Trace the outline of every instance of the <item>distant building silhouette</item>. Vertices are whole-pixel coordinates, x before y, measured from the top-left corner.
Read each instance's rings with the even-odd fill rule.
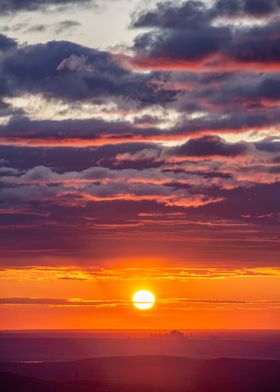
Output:
[[[172,338],[185,338],[185,337],[184,333],[178,330],[172,330],[172,332],[171,330],[169,334],[166,335]]]
[[[186,335],[182,332],[179,330],[174,329],[167,333],[163,334],[153,334],[149,335],[152,337],[159,338],[163,338],[180,339],[185,339],[186,337]]]

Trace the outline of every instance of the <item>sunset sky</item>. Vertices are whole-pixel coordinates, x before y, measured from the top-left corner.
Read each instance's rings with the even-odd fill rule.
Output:
[[[280,79],[279,74],[280,0],[149,1],[143,0],[34,0],[11,1],[0,0],[0,308],[0,329],[122,329],[126,328],[163,329],[280,329]],[[142,289],[150,290],[156,297],[156,305],[147,312],[135,309],[131,302],[132,294]]]

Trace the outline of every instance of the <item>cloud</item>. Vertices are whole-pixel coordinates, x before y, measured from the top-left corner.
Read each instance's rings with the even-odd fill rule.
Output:
[[[248,63],[259,63],[275,65],[279,64],[280,58],[279,50],[277,44],[277,37],[280,31],[278,20],[264,25],[250,28],[236,33],[236,37],[231,46],[225,50],[226,56],[242,65]]]
[[[173,28],[175,24],[179,29],[189,27],[200,27],[209,24],[211,17],[207,12],[205,5],[200,1],[189,1],[182,3],[181,7],[171,3],[165,3],[162,2],[157,4],[156,9],[148,11],[146,10],[141,13],[135,13],[133,16],[132,26],[137,28],[150,27],[156,27]]]
[[[45,32],[47,28],[47,26],[43,24],[36,24],[31,26],[25,31],[28,32],[33,32],[37,33],[38,32]]]
[[[54,25],[55,31],[55,33],[60,34],[65,32],[66,31],[72,30],[72,29],[80,26],[81,24],[78,22],[74,20],[64,20]]]
[[[268,2],[263,0],[229,1],[219,0],[210,5],[205,2],[197,1],[185,1],[181,3],[159,3],[155,9],[133,15],[133,28],[147,27],[153,30],[139,35],[135,39],[134,49],[136,56],[136,63],[143,66],[151,67],[156,66],[156,59],[161,59],[158,63],[158,69],[162,66],[170,69],[185,68],[200,64],[202,67],[211,69],[228,67],[238,69],[238,65],[259,64],[269,64],[273,66],[279,62],[279,51],[277,45],[277,37],[279,33],[279,24],[277,20],[279,13],[279,3],[275,1]],[[251,18],[256,21],[263,17],[263,24],[248,26],[241,25],[237,26],[232,23],[234,19]],[[225,22],[222,26],[215,22],[223,17]],[[270,18],[267,16],[275,16],[275,20]]]
[[[218,133],[223,134],[232,132],[239,134],[246,131],[254,131],[259,132],[263,131],[267,128],[277,128],[280,117],[280,112],[278,107],[268,109],[264,108],[256,108],[246,111],[233,111],[223,115],[214,112],[199,118],[189,119],[182,120],[169,129],[163,129],[159,127],[147,127],[135,126],[128,121],[106,121],[101,119],[75,120],[67,120],[55,121],[51,120],[39,121],[32,121],[25,117],[19,116],[11,119],[7,124],[0,126],[0,140],[2,144],[10,145],[15,144],[29,146],[62,146],[81,147],[132,142],[183,140],[187,137]]]
[[[68,31],[68,32],[81,25],[79,22],[72,20],[65,20],[60,22],[52,24],[36,24],[32,25],[25,30],[24,32],[39,32],[39,33],[48,31],[52,31],[56,34],[60,34],[64,33]],[[24,27],[24,26],[25,25],[21,26]]]
[[[87,5],[95,2],[91,0],[49,0],[45,1],[37,0],[0,0],[0,15],[3,15],[17,12],[26,11],[31,11],[44,10],[50,7],[69,7],[77,5]]]
[[[137,28],[150,27],[174,28],[183,29],[188,29],[200,27],[211,24],[217,17],[228,16],[226,17],[232,18],[243,15],[248,16],[267,16],[279,11],[279,2],[275,0],[268,1],[264,0],[216,0],[211,6],[203,1],[185,1],[178,4],[170,2],[159,2],[154,10],[146,10],[142,12],[134,13],[132,20],[132,25]]]
[[[72,307],[77,306],[79,307],[84,306],[89,306],[97,308],[116,307],[122,307],[127,305],[128,303],[127,301],[117,300],[97,300],[69,299],[47,298],[36,298],[20,297],[10,298],[0,298],[0,305],[35,305],[58,306],[68,306]]]
[[[280,158],[278,131],[280,118],[279,103],[279,76],[277,68],[279,52],[276,42],[279,32],[278,15],[279,1],[208,1],[161,2],[153,9],[134,14],[132,24],[137,35],[130,55],[98,50],[62,40],[35,44],[18,43],[5,35],[0,35],[0,232],[0,249],[2,262],[23,265],[54,263],[100,263],[118,259],[165,260],[186,263],[202,262],[228,267],[228,262],[243,265],[279,265],[279,206]],[[67,20],[47,25],[33,22],[36,30],[59,31],[75,27],[77,22]],[[21,10],[41,10],[42,3],[35,2],[7,2],[11,14]],[[45,2],[46,9],[61,8],[62,2]],[[14,28],[23,33],[29,26],[22,23]],[[60,278],[76,279],[77,275],[68,275]],[[184,280],[192,275],[185,271]],[[74,2],[63,2],[69,6],[74,6]],[[179,273],[171,277],[179,280]]]
[[[0,34],[0,53],[1,51],[3,52],[10,49],[15,48],[17,45],[16,41],[14,39],[10,38],[3,34]]]
[[[222,198],[210,198],[205,193],[204,195],[194,191],[190,192],[186,189],[181,189],[178,185],[173,187],[172,182],[179,183],[187,183],[187,177],[181,174],[175,174],[171,175],[150,169],[139,171],[133,169],[113,170],[96,167],[88,168],[81,173],[73,172],[62,174],[55,173],[50,169],[42,166],[34,168],[17,178],[10,176],[2,179],[3,183],[11,184],[0,191],[1,199],[14,203],[28,202],[32,200],[42,200],[61,199],[62,205],[67,203],[67,195],[71,197],[71,204],[85,204],[96,201],[102,201],[125,200],[130,201],[153,200],[167,205],[190,206],[197,207],[206,204],[220,202]],[[19,184],[15,189],[12,185],[14,184]]]
[[[163,104],[173,100],[174,92],[159,88],[156,84],[159,77],[155,74],[146,74],[133,72],[122,67],[113,57],[111,53],[88,48],[66,41],[52,41],[45,44],[30,45],[18,47],[8,51],[6,55],[0,58],[0,64],[3,79],[7,80],[7,86],[6,96],[15,96],[30,93],[43,95],[48,99],[53,99],[71,101],[89,100],[97,104],[125,100],[143,105]]]
[[[273,140],[273,138],[268,138],[255,143],[256,148],[261,151],[276,153],[280,153],[280,141],[276,139],[277,140]]]
[[[247,16],[264,17],[272,14],[275,12],[279,11],[279,1],[277,0],[265,1],[267,0],[243,0],[239,1],[233,0],[217,0],[214,8],[219,16],[220,15],[233,16],[243,14]]]
[[[56,307],[54,306],[65,307],[82,307],[89,306],[95,308],[101,308],[114,307],[121,308],[131,306],[131,302],[123,300],[97,300],[71,299],[49,298],[10,297],[2,297],[0,300],[0,305],[38,305]],[[262,307],[280,304],[280,301],[267,300],[267,301],[234,300],[220,299],[215,300],[207,299],[195,299],[183,298],[177,297],[179,298],[163,298],[157,300],[158,305],[168,306],[168,308],[172,308],[175,305],[183,307],[184,304],[212,304],[217,305],[221,304],[234,305],[258,305]]]
[[[278,268],[266,267],[256,267],[252,266],[239,268],[234,265],[209,267],[204,265],[191,267],[180,265],[167,265],[144,267],[139,267],[131,266],[120,268],[112,268],[94,267],[90,264],[79,268],[70,265],[66,266],[61,265],[51,266],[32,266],[5,267],[0,270],[0,279],[5,280],[36,281],[76,280],[92,282],[101,281],[99,282],[132,281],[156,281],[158,280],[165,281],[186,282],[191,280],[212,279],[210,280],[223,279],[260,277],[273,278],[280,277],[280,272]],[[2,298],[2,300],[8,300],[12,302],[13,298]],[[28,297],[18,300],[28,301]],[[88,302],[94,302],[93,300]]]
[[[191,30],[187,31],[178,29],[161,30],[152,34],[148,33],[142,35],[135,39],[134,49],[139,57],[156,58],[164,59],[183,60],[187,62],[197,62],[209,57],[219,52],[223,47],[228,46],[231,40],[231,36],[229,31],[222,27],[210,27],[202,27],[196,30]]]
[[[2,177],[0,191],[2,203],[0,248],[6,256],[6,246],[20,236],[20,254],[36,252],[34,248],[43,249],[42,254],[59,254],[80,252],[81,245],[84,253],[93,252],[92,247],[94,242],[97,261],[108,252],[103,249],[103,241],[119,241],[126,248],[121,253],[132,255],[133,251],[127,249],[127,239],[145,241],[145,249],[151,241],[164,241],[172,248],[174,241],[179,242],[176,248],[177,258],[186,246],[189,251],[199,243],[211,243],[211,253],[208,245],[205,249],[217,259],[222,258],[226,249],[227,258],[231,252],[248,249],[249,254],[259,262],[269,248],[269,261],[276,259],[279,245],[277,238],[280,214],[278,199],[280,175],[276,170],[280,164],[274,161],[278,153],[276,148],[260,149],[258,143],[248,142],[230,143],[217,136],[208,136],[202,138],[192,139],[180,146],[161,146],[156,143],[132,143],[91,148],[46,148],[2,147],[1,154],[5,160],[5,166],[15,170],[4,170]],[[80,171],[76,170],[77,161],[81,167]],[[157,230],[156,239],[150,234]],[[249,258],[246,253],[238,259]],[[272,139],[269,144],[279,143]],[[257,255],[251,248],[258,249]],[[70,237],[78,240],[69,241]]]
[[[219,156],[231,156],[233,157],[244,154],[248,151],[248,146],[244,143],[226,143],[223,139],[218,136],[205,136],[199,139],[192,139],[176,149],[177,154],[181,156],[209,156],[214,155]]]

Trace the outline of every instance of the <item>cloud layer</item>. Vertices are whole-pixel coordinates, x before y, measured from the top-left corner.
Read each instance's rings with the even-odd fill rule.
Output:
[[[166,260],[170,262],[252,265],[279,265],[280,236],[279,225],[280,170],[279,107],[279,1],[219,0],[210,5],[202,1],[160,2],[152,9],[132,15],[131,27],[136,34],[132,47],[113,51],[87,47],[68,41],[52,41],[36,44],[22,44],[4,34],[0,34],[0,248],[2,265],[37,265],[46,259],[51,263],[100,263],[121,258],[132,259]],[[0,1],[0,12],[7,14],[42,9],[42,2],[35,1]],[[87,5],[89,1],[44,1],[44,8],[80,5]],[[71,19],[59,28],[75,27],[75,20]]]
[[[36,0],[0,0],[0,13],[3,15],[8,14],[12,14],[16,12],[27,11],[45,10],[51,7],[70,7],[74,5],[88,5],[95,2],[91,0],[48,0],[44,1]]]

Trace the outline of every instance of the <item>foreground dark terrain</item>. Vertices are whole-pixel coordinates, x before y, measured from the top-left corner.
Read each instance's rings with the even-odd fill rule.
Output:
[[[196,360],[178,357],[156,356],[136,356],[130,357],[97,358],[79,361],[59,363],[0,363],[0,390],[6,392],[64,392],[81,392],[94,391],[99,392],[154,391],[215,392],[280,392],[280,361],[262,360],[226,359],[210,360]]]

